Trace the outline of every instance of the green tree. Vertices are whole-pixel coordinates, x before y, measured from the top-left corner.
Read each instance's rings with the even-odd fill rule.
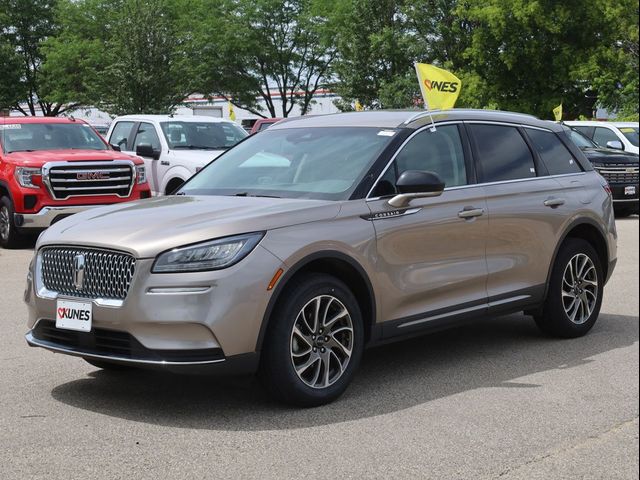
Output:
[[[3,78],[0,82],[9,86],[0,87],[3,92],[4,101],[25,115],[35,115],[39,109],[45,116],[54,116],[62,113],[74,105],[64,105],[49,99],[42,93],[42,67],[44,56],[42,47],[44,42],[58,32],[54,17],[54,10],[58,0],[0,0],[0,64]],[[22,106],[21,102],[25,102],[26,108]],[[15,55],[10,54],[12,48]]]
[[[191,91],[190,63],[182,44],[182,38],[176,28],[174,4],[166,0],[61,0],[58,16],[61,27],[60,34],[46,44],[47,62],[44,67],[48,96],[62,102],[79,102],[83,104],[96,106],[112,114],[137,113],[165,113],[175,108]]]
[[[190,26],[192,32],[190,54],[197,66],[195,75],[201,92],[224,96],[237,106],[261,116],[288,116],[297,104],[304,115],[311,107],[313,96],[328,78],[335,51],[329,40],[331,26],[327,20],[327,13],[338,0],[201,0],[192,2],[188,14],[182,21]],[[278,109],[273,97],[276,92],[282,106]],[[266,106],[266,113],[257,100],[261,98]]]

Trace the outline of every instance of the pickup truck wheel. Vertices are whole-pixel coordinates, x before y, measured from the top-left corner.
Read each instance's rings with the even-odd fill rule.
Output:
[[[595,324],[601,308],[604,280],[604,275],[600,260],[594,248],[584,240],[570,237],[563,245],[558,254],[552,273],[546,300],[541,313],[534,318],[539,328],[548,335],[564,338],[575,338],[586,334]]]
[[[5,196],[0,198],[0,246],[4,248],[17,248],[22,244],[24,237],[18,232],[14,223],[14,207],[9,197]]]
[[[272,395],[283,402],[304,407],[311,407],[329,403],[341,395],[347,388],[361,359],[364,340],[363,323],[358,303],[351,291],[343,282],[333,276],[313,273],[299,278],[286,290],[286,295],[274,310],[265,340],[260,369],[261,379]]]

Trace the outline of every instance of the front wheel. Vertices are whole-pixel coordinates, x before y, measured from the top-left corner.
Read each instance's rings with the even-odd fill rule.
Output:
[[[11,249],[19,247],[23,243],[25,238],[17,230],[14,221],[14,207],[10,198],[6,196],[0,197],[0,247]]]
[[[600,260],[594,248],[584,240],[570,237],[562,246],[558,254],[553,270],[546,300],[541,314],[535,317],[536,323],[543,332],[557,337],[572,338],[584,335],[592,328],[596,321],[601,308],[604,280],[604,275]]]
[[[362,355],[364,338],[363,323],[359,306],[353,294],[345,284],[333,276],[322,274],[310,274],[299,278],[279,303],[272,316],[265,342],[260,374],[267,388],[273,396],[287,403],[307,407],[322,405],[335,400],[346,390],[359,364]]]

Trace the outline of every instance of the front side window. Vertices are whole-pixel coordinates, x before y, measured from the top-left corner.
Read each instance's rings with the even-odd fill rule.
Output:
[[[570,152],[556,135],[552,132],[527,128],[526,131],[531,141],[545,165],[550,175],[555,175],[575,173],[581,172],[581,169]],[[577,132],[576,135],[581,135]]]
[[[138,146],[144,144],[151,145],[154,150],[159,151],[161,150],[161,146],[160,141],[155,129],[154,125],[147,123],[140,123],[135,138],[133,148],[134,152]]]
[[[633,146],[638,147],[639,145],[639,127],[619,127],[618,129],[627,139]]]
[[[264,196],[337,200],[348,199],[381,153],[398,132],[392,129],[353,127],[318,127],[310,128],[270,129],[241,143],[213,161],[184,185],[178,193],[189,195],[219,195]]]
[[[232,147],[248,135],[245,130],[232,123],[226,122],[193,122],[172,121],[161,123],[161,127],[170,149],[192,149],[205,150],[226,149]]]
[[[406,170],[412,170],[431,171],[439,175],[444,182],[446,187],[453,187],[467,184],[467,175],[463,147],[457,125],[446,125],[437,127],[436,131],[425,130],[412,137],[398,154],[372,192],[373,197],[392,195],[397,193],[395,185],[399,176]]]
[[[533,156],[527,144],[517,128],[508,126],[483,124],[471,124],[470,129],[477,148],[480,178],[483,183],[532,178],[537,176]]]
[[[87,124],[79,123],[29,123],[0,125],[0,141],[5,153],[26,151],[64,150],[68,149],[81,150],[105,150],[109,148],[99,135]]]
[[[128,139],[130,135],[134,122],[130,121],[121,121],[117,122],[112,131],[109,141],[110,144],[119,147],[123,150],[128,151]]]
[[[606,146],[608,141],[620,141],[616,134],[611,130],[607,128],[601,127],[596,127],[593,139],[598,145],[602,146]]]

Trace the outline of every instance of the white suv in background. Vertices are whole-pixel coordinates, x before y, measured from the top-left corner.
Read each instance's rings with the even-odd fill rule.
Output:
[[[245,138],[248,134],[242,127],[231,121],[213,117],[202,116],[138,115],[119,116],[112,122],[106,137],[109,143],[115,148],[127,153],[134,154],[144,159],[147,171],[147,175],[153,195],[169,194],[177,189],[194,174],[226,150]]]
[[[639,122],[633,122],[572,121],[563,122],[573,127],[602,147],[618,149],[637,154],[639,153]]]

